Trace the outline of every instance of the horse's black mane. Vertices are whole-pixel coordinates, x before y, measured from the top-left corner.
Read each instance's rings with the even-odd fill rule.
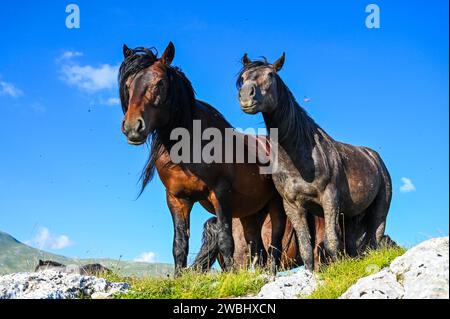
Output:
[[[171,122],[167,124],[167,129],[157,129],[149,134],[148,140],[151,144],[150,151],[150,155],[141,176],[142,184],[140,193],[141,195],[147,185],[152,179],[154,175],[156,161],[161,154],[162,145],[169,147],[174,142],[169,139],[170,133],[170,129],[177,127],[182,127],[189,130],[192,126],[192,108],[196,106],[195,92],[190,81],[178,67],[167,66],[166,70],[169,81],[169,85],[168,92],[165,103],[165,107],[170,107],[171,113]],[[128,109],[128,89],[126,86],[126,82],[129,77],[135,75],[144,69],[149,67],[157,61],[157,54],[156,49],[152,48],[148,49],[142,48],[137,48],[133,50],[133,54],[125,59],[120,68],[118,80],[120,89],[120,96],[123,112],[126,113]],[[220,112],[210,105],[206,103],[198,101],[204,109],[215,117],[221,119],[227,123]]]
[[[314,144],[314,135],[319,127],[315,122],[298,103],[292,93],[277,73],[274,73],[277,84],[278,105],[275,111],[271,113],[272,121],[278,124],[278,139],[279,143],[283,143],[287,141],[294,143],[296,148],[298,148],[302,142]],[[243,66],[243,68],[239,71],[236,83],[237,88],[240,89],[243,84],[243,75],[246,71],[263,66],[269,66],[271,65],[264,56],[261,60],[255,60]],[[293,139],[294,135],[298,137]]]

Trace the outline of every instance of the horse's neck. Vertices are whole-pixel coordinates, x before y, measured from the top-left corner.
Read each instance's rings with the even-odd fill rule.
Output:
[[[197,120],[202,120],[202,127],[206,128],[210,127],[223,128],[228,128],[232,125],[226,121],[221,113],[205,102],[199,101],[201,100],[196,100],[193,109],[193,118]]]
[[[278,129],[278,144],[284,148],[289,155],[297,157],[299,154],[306,155],[311,152],[316,142],[314,136],[318,131],[318,127],[300,107],[293,101],[289,101],[289,106],[283,106],[278,105],[272,113],[264,113],[263,115],[265,123],[268,129]],[[290,112],[286,112],[288,107]]]
[[[199,100],[194,100],[191,106],[185,106],[186,108],[190,107],[185,112],[190,114],[190,122],[178,123],[174,123],[170,128],[160,132],[162,136],[168,138],[170,135],[170,133],[173,129],[181,127],[187,129],[191,134],[193,127],[193,121],[201,121],[202,130],[206,128],[212,127],[219,128],[226,128],[231,126],[223,117],[219,112],[212,107],[206,103]]]
[[[196,125],[200,124],[200,133],[202,133],[204,129],[213,127],[221,130],[232,126],[223,118],[223,117],[219,112],[207,104],[199,100],[195,100],[189,111],[191,115],[191,121],[201,121],[195,124]],[[160,167],[164,166],[165,164],[174,165],[170,159],[170,150],[174,144],[178,142],[177,140],[171,140],[170,137],[172,130],[181,127],[186,129],[189,133],[189,137],[191,140],[190,146],[189,144],[191,155],[193,151],[193,144],[192,139],[196,138],[193,127],[195,123],[176,123],[170,127],[170,128],[158,131],[158,137],[161,142],[161,157],[158,162]]]
[[[272,113],[264,113],[263,116],[268,129],[278,129],[278,142],[281,148],[286,152],[293,164],[305,180],[310,181],[315,180],[316,164],[313,155],[313,151],[317,144],[322,142],[324,137],[327,136],[296,102],[293,98],[285,105],[278,105]]]

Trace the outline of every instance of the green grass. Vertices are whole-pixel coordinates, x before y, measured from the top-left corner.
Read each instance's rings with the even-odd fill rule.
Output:
[[[384,247],[377,250],[372,250],[358,258],[354,258],[344,257],[338,261],[330,265],[325,266],[319,271],[318,276],[321,283],[317,289],[307,298],[312,299],[336,299],[338,298],[359,279],[390,265],[390,264],[395,258],[404,254],[406,250],[400,247]]]
[[[264,271],[260,270],[253,272],[240,270],[233,272],[224,272],[216,271],[208,273],[200,273],[192,271],[187,271],[181,276],[177,278],[152,278],[124,277],[113,274],[105,275],[105,279],[114,282],[127,282],[132,286],[129,292],[115,296],[119,299],[199,299],[239,297],[257,294],[267,281]],[[318,273],[320,285],[307,299],[337,299],[352,285],[359,279],[388,266],[397,257],[403,254],[407,250],[399,247],[385,247],[377,250],[370,250],[362,256],[357,258],[344,257],[330,265],[323,266]]]
[[[116,298],[121,299],[198,299],[239,297],[257,293],[267,281],[262,271],[249,272],[244,270],[233,272],[220,272],[200,273],[192,271],[187,271],[179,277],[175,278],[125,278],[114,275],[107,275],[106,279],[113,282],[122,281],[128,282],[131,286],[130,291],[125,294],[117,295]]]

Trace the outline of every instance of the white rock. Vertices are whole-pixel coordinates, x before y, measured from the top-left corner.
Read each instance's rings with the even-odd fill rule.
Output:
[[[408,250],[404,255],[397,258],[393,261],[389,267],[376,274],[361,279],[354,285],[347,290],[340,298],[344,299],[374,298],[379,299],[396,299],[400,298],[405,299],[449,299],[449,237],[441,237],[428,240]]]
[[[405,292],[404,298],[408,299],[441,298],[449,298],[449,237],[435,238],[424,242],[406,252],[404,255],[396,259],[390,266],[391,271],[396,274],[399,281],[403,285]]]
[[[343,295],[342,294],[341,299],[399,299],[403,298],[404,292],[402,285],[397,282],[395,276],[390,272],[386,269],[370,276],[362,278]],[[364,289],[359,288],[364,286]]]
[[[96,292],[91,295],[91,299],[111,299],[113,295],[112,293],[100,292]]]
[[[305,296],[311,294],[315,290],[317,286],[317,282],[315,277],[312,272],[308,271],[304,269],[300,269],[295,273],[291,275],[281,276],[275,278],[275,280],[263,286],[257,297],[263,299],[295,299],[301,296]]]
[[[51,270],[33,273],[20,273],[12,274],[0,277],[0,299],[71,299],[85,297],[90,297],[96,293],[107,293],[111,295],[117,292],[124,292],[129,289],[129,285],[125,283],[112,283],[108,282],[104,279],[91,276],[84,276],[77,274],[69,274],[62,272]]]

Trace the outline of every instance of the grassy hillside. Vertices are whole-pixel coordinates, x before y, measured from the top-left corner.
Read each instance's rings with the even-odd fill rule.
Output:
[[[74,259],[50,253],[31,247],[20,242],[8,234],[0,231],[0,275],[17,272],[34,271],[39,259],[56,261],[65,264],[77,264],[82,265],[90,263],[99,263],[111,269],[116,273],[123,276],[133,276],[144,277],[165,276],[173,273],[173,266],[169,264],[154,264],[135,262],[122,261],[111,259]]]

